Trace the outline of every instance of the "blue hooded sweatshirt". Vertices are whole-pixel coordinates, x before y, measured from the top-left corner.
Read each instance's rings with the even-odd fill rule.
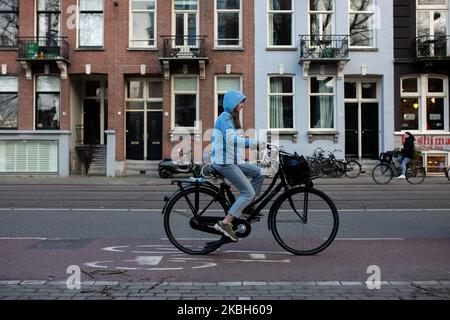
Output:
[[[256,147],[256,140],[242,137],[239,130],[236,129],[233,118],[232,113],[237,105],[246,99],[246,96],[240,92],[235,90],[231,90],[225,93],[223,103],[224,111],[217,119],[212,137],[212,162],[220,165],[227,164],[232,164],[243,163],[245,162],[243,149]]]

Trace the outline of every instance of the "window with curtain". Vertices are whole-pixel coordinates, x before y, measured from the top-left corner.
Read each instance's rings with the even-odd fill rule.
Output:
[[[0,3],[0,47],[15,47],[18,45],[19,23],[19,13],[18,0],[2,0]]]
[[[0,129],[13,129],[18,127],[18,78],[11,76],[0,76]]]
[[[223,101],[225,93],[230,90],[235,90],[242,91],[241,86],[241,77],[239,76],[217,76],[216,79],[216,86],[217,116],[219,116],[224,110],[223,105]]]
[[[103,47],[104,41],[104,23],[103,0],[79,0],[79,28],[78,43],[79,47]]]
[[[279,76],[269,77],[269,129],[294,129],[294,108],[293,77]]]
[[[58,130],[60,127],[60,76],[38,76],[36,79],[36,117],[35,115],[36,123],[36,130]]]
[[[156,27],[155,23],[156,7],[156,0],[131,0],[131,28],[130,47],[154,47],[156,44],[155,37],[156,39]]]
[[[401,123],[400,130],[406,130],[435,131],[440,131],[449,130],[449,123],[447,88],[448,77],[426,75],[418,76],[406,76],[401,79],[401,92],[400,103]]]
[[[39,43],[42,45],[57,45],[54,38],[60,36],[61,19],[61,15],[60,0],[38,0],[37,7],[38,30],[37,31],[39,37],[50,38],[50,39],[43,40]]]
[[[241,0],[216,0],[216,13],[217,29],[217,33],[216,46],[241,46]]]
[[[374,29],[375,31],[375,0],[350,0],[349,17],[350,41],[350,47],[373,47],[375,44]]]
[[[335,129],[335,124],[334,118],[335,112],[335,78],[331,76],[322,76],[318,77],[310,77],[310,129]]]
[[[174,77],[173,80],[174,121],[173,128],[195,128],[198,120],[197,116],[198,114],[198,77]]]
[[[292,34],[293,30],[293,5],[292,0],[269,0],[268,17],[269,21],[268,25],[269,29],[268,31],[269,39],[269,46],[292,46],[293,44]]]
[[[328,36],[332,34],[333,30],[333,16],[334,12],[333,5],[333,0],[309,0],[309,12],[310,36]]]

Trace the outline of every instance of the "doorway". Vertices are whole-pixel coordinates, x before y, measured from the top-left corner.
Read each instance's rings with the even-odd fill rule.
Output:
[[[374,80],[359,79],[357,80],[346,80],[345,85],[345,154],[349,157],[361,159],[378,159],[379,151],[379,88],[378,81]]]

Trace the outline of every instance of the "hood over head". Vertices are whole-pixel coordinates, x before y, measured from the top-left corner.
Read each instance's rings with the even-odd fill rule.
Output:
[[[240,103],[246,100],[246,96],[241,92],[236,90],[231,90],[227,92],[226,92],[224,96],[223,104],[224,110],[225,110],[230,113],[232,113],[236,106]]]

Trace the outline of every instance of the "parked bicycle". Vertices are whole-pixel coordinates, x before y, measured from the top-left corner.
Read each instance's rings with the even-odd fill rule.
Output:
[[[398,176],[401,172],[401,165],[394,157],[394,152],[388,151],[380,154],[379,161],[380,163],[376,166],[374,168],[372,172],[372,176],[374,180],[377,184],[388,184],[392,180],[394,176]],[[418,162],[412,159],[407,165],[406,175],[406,180],[411,184],[419,184],[423,182],[426,175],[426,171],[424,167]]]
[[[238,238],[247,238],[250,234],[252,229],[251,224],[260,220],[260,213],[271,200],[275,198],[268,215],[268,226],[277,243],[284,249],[296,255],[312,255],[321,252],[332,243],[338,231],[339,221],[337,208],[331,199],[323,192],[314,188],[308,165],[304,157],[295,154],[291,154],[279,149],[275,146],[269,145],[270,150],[279,154],[278,159],[279,163],[278,170],[267,190],[244,210],[247,218],[235,218],[232,223]],[[166,198],[166,203],[163,209],[165,233],[173,245],[183,252],[194,255],[209,253],[232,241],[213,227],[218,221],[222,220],[235,199],[230,187],[216,170],[212,170],[211,175],[217,180],[221,181],[219,187],[203,179],[195,179],[174,181],[179,188],[170,198]]]
[[[361,173],[363,173],[361,164],[357,160],[345,158],[345,160],[340,160],[336,158],[335,153],[338,152],[343,152],[340,150],[336,150],[328,153],[328,157],[325,157],[325,151],[319,147],[313,152],[313,156],[307,158],[309,163],[312,170],[316,175],[321,176],[325,175],[337,178],[343,177],[344,173],[346,177],[353,179],[359,177]]]

